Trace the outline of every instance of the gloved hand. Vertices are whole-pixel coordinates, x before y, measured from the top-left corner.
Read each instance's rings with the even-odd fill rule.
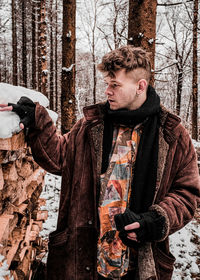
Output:
[[[114,216],[116,227],[119,232],[119,236],[124,244],[130,247],[135,247],[136,243],[136,242],[129,239],[128,240],[127,234],[130,232],[135,232],[137,236],[137,240],[140,242],[150,241],[149,242],[158,240],[162,238],[165,221],[165,217],[158,215],[159,214],[155,211],[149,211],[141,214],[137,214],[133,212],[129,209],[125,209],[127,210],[122,214],[118,214]],[[140,227],[136,229],[132,230],[125,230],[124,227],[130,224],[135,223],[133,222],[138,222],[140,225]]]
[[[22,96],[18,102],[17,103],[17,104],[12,103],[8,103],[8,106],[12,106],[13,107],[12,111],[19,115],[20,119],[20,124],[23,124],[23,126],[20,125],[21,128],[26,127],[24,128],[29,128],[30,126],[34,126],[35,122],[35,108],[36,106],[32,100],[27,97],[23,96]]]

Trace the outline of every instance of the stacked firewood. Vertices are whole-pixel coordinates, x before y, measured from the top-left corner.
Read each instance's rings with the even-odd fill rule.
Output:
[[[48,213],[44,210],[40,210],[40,206],[45,205],[45,200],[40,198],[39,199],[44,183],[44,178],[45,172],[33,160],[30,150],[25,141],[23,131],[10,138],[4,139],[0,139],[0,279],[12,279],[16,280],[27,279],[32,279],[33,267],[34,262],[42,258],[45,253],[45,245],[39,234],[42,229],[43,222],[47,219]],[[5,272],[5,266],[6,266],[9,271]]]

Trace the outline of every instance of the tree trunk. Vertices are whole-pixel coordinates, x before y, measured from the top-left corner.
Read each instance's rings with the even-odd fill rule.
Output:
[[[47,78],[48,74],[47,67],[47,62],[46,53],[47,55],[46,48],[46,24],[45,17],[46,15],[45,0],[41,0],[39,3],[40,9],[39,17],[38,36],[38,61],[38,75],[39,89],[43,94],[47,96]]]
[[[37,10],[36,8],[37,12],[37,88],[40,93],[41,91],[41,79],[42,73],[41,56],[41,52],[40,39],[40,35],[41,31],[40,33],[41,17],[41,5],[39,0],[37,3]]]
[[[22,81],[23,79],[22,84],[25,87],[27,87],[27,53],[26,40],[27,42],[26,35],[26,0],[22,0]]]
[[[182,90],[183,82],[183,70],[182,68],[177,71],[179,71],[178,74],[177,89],[176,107],[176,114],[180,115],[181,103]]]
[[[151,66],[154,71],[155,44],[156,32],[156,16],[157,4],[157,0],[129,0],[129,11],[128,34],[128,44],[134,45],[136,47],[141,47],[145,49],[150,52],[151,52]],[[152,74],[152,80],[151,82],[153,85],[154,81],[153,72]]]
[[[12,0],[12,50],[13,68],[13,85],[17,86],[18,84],[18,75],[17,58],[17,40],[16,23],[16,13],[15,0]]]
[[[192,138],[196,140],[198,140],[198,77],[197,58],[197,42],[198,16],[198,0],[194,0],[194,9],[193,28],[193,73],[192,92],[192,99],[193,103],[192,108]]]
[[[7,71],[8,73],[7,66],[7,54],[6,43],[3,43],[3,51],[4,55],[3,58],[4,56],[3,63],[3,71],[4,79],[4,83],[8,83],[7,76]]]
[[[190,95],[187,109],[186,118],[186,122],[187,124],[189,120],[190,110],[192,98],[192,95]]]
[[[54,60],[53,53],[54,55],[53,44],[53,0],[51,0],[50,3],[50,109],[53,110],[54,110],[54,79],[53,81],[54,75]]]
[[[113,31],[114,43],[115,49],[117,49],[119,45],[118,46],[117,31],[117,22],[118,12],[117,7],[116,0],[113,1],[113,2],[115,13],[113,24]]]
[[[94,37],[95,35],[93,31],[92,38],[93,38],[92,41],[92,54],[93,70],[93,101],[95,105],[96,101],[96,85],[97,81],[95,80],[97,80],[96,75],[96,65],[95,50],[95,39]]]
[[[62,46],[62,79],[61,102],[61,130],[63,134],[69,131],[75,122],[75,28],[76,0],[63,0],[63,23]]]
[[[36,6],[35,1],[32,1],[32,88],[35,89],[36,89]]]
[[[93,53],[92,57],[93,55],[93,101],[95,105],[96,101],[96,79],[97,81],[96,76],[96,69],[95,60],[95,56]]]
[[[0,54],[0,84],[2,81],[2,66],[1,53]]]
[[[58,49],[57,51],[58,43],[58,38],[57,40],[58,32],[58,13],[57,8],[58,10],[57,0],[56,0],[56,4],[55,5],[56,9],[55,26],[55,111],[58,112]]]

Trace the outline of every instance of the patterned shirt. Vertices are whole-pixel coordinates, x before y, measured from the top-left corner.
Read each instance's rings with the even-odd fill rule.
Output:
[[[99,204],[100,234],[98,242],[97,267],[98,273],[105,277],[111,278],[113,279],[121,277],[127,273],[129,266],[129,251],[128,247],[124,245],[119,237],[119,233],[116,229],[116,226],[114,220],[114,215],[124,212],[127,206],[129,200],[131,188],[132,173],[140,138],[140,129],[135,129],[124,127],[114,128],[113,136],[113,140],[109,164],[106,173],[102,174],[100,179],[101,181],[101,187]]]

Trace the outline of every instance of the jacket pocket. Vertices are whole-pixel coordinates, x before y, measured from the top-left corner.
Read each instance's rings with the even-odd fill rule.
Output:
[[[67,259],[69,258],[68,253],[68,241],[67,243],[69,236],[67,228],[66,230],[65,230],[61,232],[53,231],[55,232],[50,233],[49,238],[49,245],[48,243],[49,250],[47,262],[47,279],[50,280],[58,280],[56,279],[62,280],[66,279],[65,277],[66,271],[66,267]]]
[[[50,233],[49,238],[49,245],[47,246],[52,247],[56,247],[61,246],[65,243],[67,242],[69,236],[68,232],[68,228],[67,230],[65,230],[61,232],[53,231],[55,232]]]
[[[158,248],[156,248],[156,265],[158,277],[159,280],[163,280],[163,279],[167,280],[171,280],[171,278],[173,273],[175,258],[169,251],[169,254],[166,254]]]

